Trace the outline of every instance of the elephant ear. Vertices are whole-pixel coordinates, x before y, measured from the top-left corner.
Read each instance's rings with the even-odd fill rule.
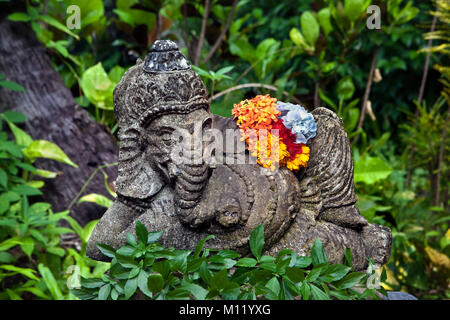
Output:
[[[367,221],[361,216],[356,206],[357,198],[354,189],[354,184],[353,180],[354,174],[351,145],[344,128],[342,119],[335,113],[327,108],[319,107],[312,112],[317,124],[317,133],[315,138],[311,140],[308,144],[310,148],[310,159],[304,177],[305,181],[314,181],[315,187],[320,194],[321,204],[319,213],[316,218],[328,221],[344,227],[359,228],[367,225]]]
[[[140,148],[141,144],[141,130],[136,126],[131,126],[125,129],[121,129],[119,136],[120,142],[118,165],[118,176],[116,180],[116,192],[121,195],[126,197],[140,199],[146,199],[154,195],[162,189],[163,184],[157,173],[153,170],[145,157],[145,152]]]

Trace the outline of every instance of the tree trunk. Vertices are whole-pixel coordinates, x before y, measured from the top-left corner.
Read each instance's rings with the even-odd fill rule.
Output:
[[[35,139],[45,139],[57,144],[80,168],[76,168],[51,160],[37,160],[36,166],[47,170],[64,172],[55,179],[47,179],[43,191],[43,200],[51,203],[54,212],[65,210],[76,196],[94,170],[100,165],[117,161],[118,146],[113,137],[106,132],[105,128],[94,121],[85,110],[77,106],[70,91],[64,84],[59,74],[54,70],[43,46],[36,38],[30,27],[26,23],[12,22],[3,17],[0,23],[0,73],[4,74],[5,78],[17,82],[25,88],[27,92],[16,92],[0,87],[0,111],[13,110],[23,113],[28,118],[23,128]],[[105,211],[102,207],[89,203],[72,206],[71,215],[84,225],[90,220],[99,218]],[[84,193],[99,193],[107,195],[103,176],[100,172],[91,182]],[[105,169],[112,182],[116,177],[116,168]]]

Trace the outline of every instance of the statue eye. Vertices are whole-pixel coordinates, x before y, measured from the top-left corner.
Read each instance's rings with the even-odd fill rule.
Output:
[[[171,146],[172,142],[172,138],[171,134],[166,132],[167,133],[164,133],[160,135],[161,139],[161,141],[162,141],[164,145],[169,146]]]
[[[212,118],[208,118],[203,122],[202,127],[203,131],[206,130],[207,130],[211,129],[212,125]]]
[[[231,215],[230,214],[230,212],[229,211],[225,211],[224,215],[227,216]]]

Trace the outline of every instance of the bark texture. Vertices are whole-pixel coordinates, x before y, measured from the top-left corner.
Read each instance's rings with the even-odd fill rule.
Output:
[[[7,79],[17,82],[25,88],[27,92],[16,92],[0,87],[0,112],[11,110],[17,111],[26,115],[28,121],[21,127],[35,139],[44,139],[57,144],[80,168],[76,168],[51,160],[38,160],[35,166],[52,171],[62,171],[61,175],[54,179],[47,179],[43,192],[43,200],[52,204],[54,211],[66,210],[70,204],[94,170],[100,165],[117,161],[118,146],[114,139],[103,127],[90,118],[87,111],[77,106],[70,91],[65,86],[59,74],[54,70],[44,47],[36,38],[33,31],[27,24],[10,21],[3,17],[0,23],[0,73],[4,74]],[[70,214],[83,225],[91,220],[101,217],[105,210],[97,205],[88,203],[73,206]],[[91,182],[84,193],[99,193],[107,195],[102,174],[100,172]],[[113,168],[105,169],[111,181],[115,180],[117,170]]]

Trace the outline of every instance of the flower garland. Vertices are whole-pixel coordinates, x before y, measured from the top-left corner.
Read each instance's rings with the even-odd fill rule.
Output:
[[[305,145],[309,140],[315,137],[317,129],[315,121],[312,115],[299,105],[294,105],[289,103],[279,102],[268,95],[259,95],[249,100],[244,100],[234,106],[232,113],[240,129],[243,141],[245,140],[252,155],[256,157],[258,163],[264,167],[274,170],[276,166],[286,166],[288,169],[296,171],[302,167],[306,167],[309,160],[309,153],[310,149]]]

